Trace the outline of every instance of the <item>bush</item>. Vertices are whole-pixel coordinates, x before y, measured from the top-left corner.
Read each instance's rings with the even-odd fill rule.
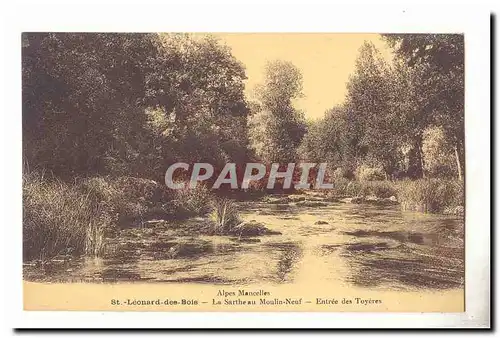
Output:
[[[329,195],[330,194],[337,197],[344,196],[350,196],[353,192],[353,186],[356,182],[350,180],[346,178],[339,176],[334,176],[332,179],[333,189],[329,191]]]
[[[107,217],[111,218],[111,223],[121,226],[125,226],[136,221],[141,221],[151,213],[167,213],[171,211],[166,203],[172,197],[167,194],[167,190],[158,183],[152,180],[130,177],[120,177],[116,178],[108,177],[97,177],[83,180],[81,184],[82,188],[82,193],[89,194],[99,203],[103,212],[107,213]]]
[[[333,181],[334,187],[331,193],[335,196],[362,197],[360,196],[375,196],[381,198],[387,198],[397,195],[397,190],[394,182],[386,180],[384,181],[353,181],[343,178],[338,178]]]
[[[446,140],[446,137],[442,128],[440,127],[432,127],[424,130],[422,149],[425,166],[425,172],[429,177],[444,178],[456,177],[457,169],[453,151]]]
[[[398,199],[401,203],[403,210],[417,211],[422,212],[443,212],[446,208],[460,206],[464,206],[464,193],[463,182],[455,180],[435,179],[423,179],[412,181],[408,180],[397,183],[398,195]]]
[[[392,196],[397,196],[397,189],[394,182],[386,180],[387,181],[363,181],[359,182],[360,188],[359,186],[359,191],[358,196],[375,196],[381,198],[388,198]]]
[[[384,170],[381,166],[370,166],[363,164],[356,169],[355,174],[356,179],[360,181],[373,181],[384,180],[388,177],[387,176]]]
[[[213,199],[213,196],[208,188],[205,185],[199,184],[194,188],[190,188],[187,184],[185,188],[173,191],[174,197],[173,195],[174,200],[172,202],[176,209],[177,216],[186,215],[200,215],[204,214],[209,211],[210,207],[211,200]]]

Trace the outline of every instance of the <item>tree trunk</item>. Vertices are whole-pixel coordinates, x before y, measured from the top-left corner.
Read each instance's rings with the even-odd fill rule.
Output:
[[[409,177],[416,179],[424,178],[424,162],[422,150],[422,137],[418,135],[414,142],[413,147],[410,151],[409,156],[409,167],[407,172]]]
[[[423,139],[419,138],[418,149],[418,151],[420,159],[420,167],[421,177],[424,178],[425,178],[425,165],[423,152],[422,147],[422,140]]]
[[[463,180],[463,176],[462,172],[463,168],[462,169],[463,164],[461,160],[460,152],[458,148],[460,147],[457,145],[455,145],[454,149],[455,153],[457,168],[458,175],[458,179],[461,181]]]

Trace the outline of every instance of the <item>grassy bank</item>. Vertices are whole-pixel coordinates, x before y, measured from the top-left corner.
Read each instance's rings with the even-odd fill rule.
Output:
[[[245,236],[245,234],[261,234],[267,231],[263,225],[241,222],[237,206],[232,199],[216,197],[210,190],[201,185],[196,188],[168,192],[161,184],[151,180],[129,177],[101,177],[76,179],[71,182],[66,182],[37,173],[30,173],[23,176],[23,260],[39,259],[44,260],[59,256],[78,255],[86,255],[99,256],[103,254],[106,238],[117,236],[120,229],[131,226],[140,227],[148,220],[157,218],[177,220],[201,215],[206,216],[205,226],[212,234]],[[327,192],[332,197],[360,197],[361,204],[365,197],[373,202],[373,197],[380,199],[396,198],[403,210],[424,212],[463,214],[464,194],[462,183],[455,180],[433,179],[410,181],[391,181],[385,180],[375,181],[349,180],[340,178],[334,181],[334,189]]]
[[[332,196],[343,197],[361,197],[374,196],[382,198],[387,198],[397,195],[397,189],[394,182],[386,180],[382,181],[372,181],[350,180],[343,178],[338,178],[333,181],[334,187],[331,192]]]
[[[387,198],[394,196],[401,205],[403,210],[412,211],[438,213],[462,213],[464,204],[464,193],[463,182],[457,180],[445,179],[431,179],[409,180],[396,181],[382,180],[376,181],[350,180],[343,178],[339,178],[334,181],[334,188],[329,194],[338,197],[359,197],[364,198],[368,197]]]
[[[400,202],[403,210],[423,212],[450,213],[458,214],[463,213],[463,208],[465,199],[463,182],[457,180],[435,179],[423,179],[412,181],[408,180],[400,181],[395,184],[398,192],[398,199]]]
[[[121,228],[132,227],[141,228],[148,220],[161,219],[176,221],[196,216],[207,216],[202,229],[191,229],[194,233],[207,231],[212,234],[225,234],[242,236],[246,234],[265,233],[266,229],[260,224],[244,224],[239,217],[239,213],[234,202],[230,199],[218,198],[209,189],[199,184],[196,189],[167,190],[160,184],[151,180],[129,177],[100,177],[76,179],[72,182],[65,182],[55,178],[34,172],[23,175],[23,260],[28,261],[33,259],[44,261],[56,257],[78,256],[80,255],[101,256],[105,250],[106,239],[118,235]]]
[[[36,259],[43,260],[62,255],[78,255],[85,254],[99,256],[103,250],[105,237],[114,236],[119,228],[126,225],[135,224],[139,225],[146,218],[157,216],[180,215],[187,214],[187,210],[182,209],[178,205],[184,205],[184,201],[177,200],[172,196],[167,196],[164,189],[156,182],[150,180],[128,177],[111,178],[107,177],[76,179],[70,183],[36,173],[30,173],[23,176],[23,256],[25,260]]]

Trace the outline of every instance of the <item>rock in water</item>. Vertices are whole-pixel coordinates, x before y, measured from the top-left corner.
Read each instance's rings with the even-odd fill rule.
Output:
[[[179,254],[180,250],[180,246],[181,245],[177,244],[173,246],[168,250],[168,256],[172,259],[174,259]]]

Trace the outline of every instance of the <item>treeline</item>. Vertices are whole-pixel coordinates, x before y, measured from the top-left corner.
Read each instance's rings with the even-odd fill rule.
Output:
[[[462,179],[464,172],[464,74],[463,35],[408,35],[384,35],[385,40],[395,49],[395,59],[390,64],[372,44],[367,42],[360,49],[354,74],[349,79],[345,103],[327,111],[323,119],[309,123],[307,132],[298,151],[302,159],[314,162],[326,160],[344,176],[350,177],[368,175],[368,179],[444,177]]]
[[[307,123],[303,113],[294,107],[293,101],[302,96],[302,77],[299,69],[289,62],[277,60],[267,63],[263,82],[248,100],[244,93],[245,69],[227,47],[212,37],[181,34],[128,34],[31,33],[23,35],[22,61],[23,67],[23,157],[29,170],[46,170],[61,178],[102,175],[143,177],[162,181],[165,169],[174,162],[208,162],[221,169],[226,162],[243,163],[247,161],[276,162],[328,162],[330,167],[349,179],[368,169],[377,178],[464,177],[464,62],[463,35],[384,35],[385,40],[395,49],[395,59],[389,63],[371,43],[364,44],[356,61],[355,71],[350,78],[345,103],[327,110],[323,119]]]
[[[80,176],[110,175],[115,176],[125,175],[161,180],[168,165],[181,160],[185,162],[208,162],[219,165],[229,161],[244,162],[248,156],[247,118],[250,112],[244,96],[245,71],[241,63],[233,57],[228,48],[209,36],[199,38],[184,34],[126,34],[31,33],[23,35],[22,59],[23,75],[23,158],[30,171],[42,169],[64,179]]]

